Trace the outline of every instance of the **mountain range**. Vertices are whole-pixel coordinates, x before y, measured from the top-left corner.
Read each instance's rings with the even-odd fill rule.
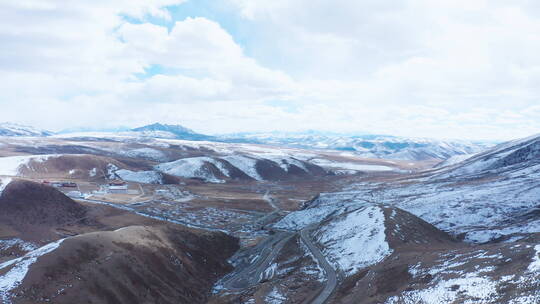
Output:
[[[342,134],[312,131],[302,132],[239,133],[214,136],[198,133],[183,126],[158,123],[148,125],[131,129],[120,128],[97,132],[87,128],[65,130],[58,133],[64,137],[95,137],[106,138],[112,136],[177,139],[195,141],[207,141],[233,143],[242,143],[259,144],[307,149],[326,150],[336,150],[366,158],[394,159],[422,161],[427,160],[445,160],[455,156],[462,157],[480,152],[492,145],[491,143],[454,140],[439,140],[420,138],[411,138],[383,135],[360,135]],[[0,136],[51,136],[52,132],[15,124],[6,123],[0,125]]]
[[[240,138],[258,143],[307,149],[326,149],[346,151],[361,157],[370,158],[395,159],[421,160],[436,159],[446,159],[456,155],[467,155],[477,153],[492,145],[490,143],[480,142],[474,142],[458,140],[439,140],[420,138],[412,138],[383,135],[352,135],[320,132],[314,131],[292,133],[286,132],[254,133],[240,133],[228,135],[221,137],[229,139]]]

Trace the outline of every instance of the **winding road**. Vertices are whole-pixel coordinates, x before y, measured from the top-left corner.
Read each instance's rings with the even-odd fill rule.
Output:
[[[316,304],[322,304],[326,303],[336,288],[338,281],[338,276],[335,270],[326,259],[319,248],[312,241],[310,235],[311,230],[315,228],[316,223],[296,232],[284,231],[278,231],[257,245],[253,250],[259,252],[258,256],[247,264],[245,263],[238,265],[234,271],[222,280],[222,286],[230,290],[239,290],[251,287],[261,282],[261,280],[271,279],[274,271],[270,271],[269,278],[267,269],[271,269],[273,262],[287,241],[298,234],[302,240],[324,271],[326,275],[326,279],[324,287],[315,295],[310,299],[306,300],[305,303]],[[267,191],[264,197],[274,209],[269,215],[278,215],[280,210],[276,205],[274,200]],[[263,217],[262,217],[264,223],[268,215]],[[257,222],[261,222],[260,218]]]
[[[300,235],[301,239],[311,252],[325,272],[327,278],[326,283],[323,289],[312,299],[306,303],[317,304],[322,304],[326,302],[334,291],[337,286],[337,274],[335,270],[329,263],[320,250],[312,241],[309,235],[309,233],[313,227],[309,226],[300,231]]]

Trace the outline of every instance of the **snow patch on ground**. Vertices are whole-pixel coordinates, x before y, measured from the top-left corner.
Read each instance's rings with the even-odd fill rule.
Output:
[[[497,294],[496,283],[487,278],[483,277],[477,273],[469,273],[464,277],[438,281],[437,285],[423,290],[415,291],[406,291],[400,296],[395,296],[388,299],[385,304],[398,304],[396,303],[413,304],[419,303],[428,304],[453,303],[493,303]],[[474,299],[474,301],[462,301],[461,298],[467,298]]]
[[[162,178],[162,174],[158,172],[154,171],[136,171],[138,172],[122,169],[115,172],[121,179],[127,181],[140,183],[155,184],[163,184]]]
[[[97,174],[97,168],[92,168],[94,169],[89,170],[89,176],[91,177],[95,177]]]
[[[109,163],[107,166],[107,178],[110,179],[116,179],[116,171],[120,169],[115,165]]]
[[[535,254],[533,258],[533,262],[529,265],[528,270],[532,272],[536,272],[540,271],[540,245],[535,245],[534,250],[535,250]]]
[[[385,231],[385,220],[383,211],[380,207],[374,206],[368,206],[342,215],[333,219],[333,220],[320,226],[314,233],[315,238],[319,244],[323,247],[323,254],[337,267],[350,276],[365,267],[378,263],[393,252],[386,240]]]
[[[282,294],[281,294],[277,287],[274,287],[271,291],[265,298],[265,303],[270,304],[279,304],[286,303],[284,302],[288,299]]]
[[[36,245],[30,242],[27,242],[23,240],[16,238],[12,239],[2,240],[0,240],[0,251],[7,250],[16,247],[23,251],[27,252],[30,251],[37,249]]]
[[[274,225],[274,228],[278,229],[293,230],[300,230],[312,224],[320,222],[332,215],[334,215],[341,210],[335,206],[323,206],[316,208],[310,208],[293,212],[292,212],[287,215]]]
[[[0,196],[1,196],[3,191],[5,188],[12,180],[11,178],[0,178]]]
[[[273,156],[275,155],[264,155],[264,158],[273,162],[279,165],[284,171],[289,172],[291,166],[295,166],[301,169],[306,172],[308,172],[307,168],[303,162],[294,158],[281,155]]]
[[[44,162],[50,157],[59,155],[33,155],[31,156],[20,156],[0,157],[0,175],[15,176],[19,175],[21,170],[23,166],[27,166],[31,161],[38,162]]]
[[[235,167],[242,171],[247,175],[256,180],[262,180],[262,178],[257,171],[256,168],[257,159],[245,156],[239,155],[229,155],[231,156],[221,157]]]
[[[64,239],[62,239],[44,246],[28,253],[24,256],[16,259],[5,262],[0,264],[0,272],[7,270],[4,274],[0,275],[0,299],[6,304],[11,303],[10,298],[10,291],[18,287],[25,277],[31,265],[36,262],[38,258],[49,253],[58,248]]]
[[[315,164],[324,168],[337,169],[341,169],[359,171],[394,171],[395,169],[391,167],[387,166],[379,165],[359,164],[355,163],[345,162],[329,161],[331,160],[317,158],[309,161],[314,164]]]
[[[144,147],[146,148],[142,148],[134,149],[123,152],[123,154],[129,157],[137,158],[141,158],[151,160],[158,161],[160,162],[167,161],[167,158],[165,154],[161,151],[152,148]]]

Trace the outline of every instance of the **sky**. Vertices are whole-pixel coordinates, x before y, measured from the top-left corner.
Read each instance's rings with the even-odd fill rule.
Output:
[[[26,124],[55,131],[79,127],[112,128],[120,126],[134,127],[155,122],[180,124],[203,133],[319,130],[336,132],[476,140],[503,140],[529,136],[540,131],[540,2],[533,0],[456,0],[452,1],[414,0],[106,0],[80,1],[56,0],[1,0],[0,5],[0,120]]]

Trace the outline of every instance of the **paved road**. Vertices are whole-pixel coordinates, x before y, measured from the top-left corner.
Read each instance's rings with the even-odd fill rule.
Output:
[[[309,233],[313,227],[309,226],[300,231],[300,236],[302,240],[309,249],[313,255],[317,260],[319,264],[324,270],[326,274],[327,278],[326,283],[324,287],[315,298],[308,302],[312,304],[322,304],[326,302],[334,291],[337,285],[337,276],[336,272],[332,266],[328,262],[320,250],[312,241],[309,235]]]

